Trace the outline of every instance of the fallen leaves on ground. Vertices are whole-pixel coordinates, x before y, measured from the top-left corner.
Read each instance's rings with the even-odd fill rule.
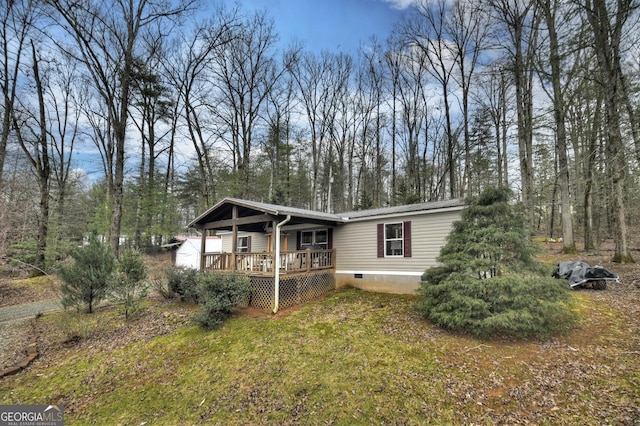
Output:
[[[22,304],[43,300],[59,298],[60,294],[59,288],[60,284],[54,277],[48,276],[38,276],[40,277],[16,279],[0,278],[0,307]]]
[[[598,256],[557,258],[561,260],[580,260],[604,266],[621,276],[621,284],[609,284],[607,291],[581,290],[575,292],[581,317],[579,327],[566,335],[542,341],[482,340],[441,331],[415,313],[411,296],[373,294],[353,290],[339,291],[304,306],[273,316],[246,311],[222,329],[208,332],[187,328],[195,306],[152,298],[145,310],[127,324],[114,308],[103,310],[80,326],[71,322],[39,321],[41,358],[14,382],[0,383],[0,392],[9,386],[38,386],[28,375],[54,377],[56,365],[78,365],[67,370],[78,376],[79,387],[50,397],[63,402],[72,422],[89,419],[116,394],[121,399],[137,396],[135,407],[143,411],[147,405],[159,405],[146,386],[166,389],[161,408],[150,413],[118,413],[124,424],[165,418],[176,411],[185,415],[188,423],[243,423],[315,424],[350,423],[397,424],[453,422],[460,424],[600,424],[638,425],[640,418],[640,289],[638,283],[640,265],[619,265],[606,262],[612,253],[603,253]],[[185,334],[193,335],[192,344],[184,346]],[[124,352],[131,357],[125,361],[118,357]],[[97,364],[89,367],[79,366],[83,362]]]

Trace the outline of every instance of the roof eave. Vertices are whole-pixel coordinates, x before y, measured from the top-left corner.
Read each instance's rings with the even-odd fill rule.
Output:
[[[412,216],[428,214],[444,213],[449,212],[455,211],[459,211],[463,210],[465,206],[462,205],[458,206],[445,207],[421,210],[417,210],[402,212],[380,214],[368,216],[356,217],[350,217],[344,218],[344,222],[347,223],[375,220],[392,218]]]
[[[280,207],[278,206],[268,206],[263,203],[258,203],[250,201],[227,197],[220,201],[193,220],[186,227],[195,227],[197,223],[203,219],[208,215],[225,204],[228,203],[251,209],[259,210],[265,213],[275,216],[282,216],[291,215],[297,217],[320,221],[329,222],[333,221],[337,223],[345,221],[343,220],[345,219],[337,215],[317,214],[313,211],[295,211],[287,209],[287,207],[283,206],[279,209],[271,207]]]
[[[208,215],[212,212],[214,211],[224,204],[233,199],[230,198],[224,198],[213,206],[208,209],[203,213],[190,222],[187,226],[187,228],[195,227],[195,224]]]

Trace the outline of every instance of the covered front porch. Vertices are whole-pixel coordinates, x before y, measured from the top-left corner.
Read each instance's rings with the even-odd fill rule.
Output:
[[[203,260],[204,269],[214,271],[229,272],[236,271],[245,273],[249,275],[266,276],[275,276],[277,264],[280,274],[307,273],[331,270],[335,270],[335,249],[314,250],[308,249],[292,251],[280,251],[279,256],[279,262],[274,262],[276,258],[274,252],[261,252],[255,253],[247,252],[225,253],[204,253]]]
[[[275,313],[278,309],[307,301],[335,287],[336,252],[332,245],[332,229],[341,222],[336,215],[242,200],[226,198],[191,222],[189,226],[200,230],[202,239],[200,268],[205,270],[223,272],[240,272],[249,276],[253,288],[250,305],[263,309],[272,309]],[[223,241],[223,251],[218,253],[205,252],[205,237],[213,234],[221,236]],[[296,250],[290,250],[288,245],[295,245]],[[253,250],[251,241],[253,237]]]

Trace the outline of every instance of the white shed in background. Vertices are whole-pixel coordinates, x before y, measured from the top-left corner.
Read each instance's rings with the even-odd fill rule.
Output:
[[[175,257],[175,266],[179,266],[200,269],[201,253],[201,237],[186,237],[182,242],[174,253]],[[216,236],[208,236],[206,239],[206,253],[221,253],[222,241],[220,237]],[[180,240],[179,236],[177,239]]]

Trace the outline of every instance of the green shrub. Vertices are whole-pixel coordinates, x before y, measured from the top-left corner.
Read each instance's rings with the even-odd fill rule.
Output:
[[[130,315],[139,310],[141,301],[147,296],[148,290],[148,284],[144,281],[147,276],[147,270],[140,252],[132,249],[126,249],[121,251],[118,266],[118,272],[111,285],[111,295],[120,305],[127,321]]]
[[[198,301],[198,294],[196,286],[196,277],[198,273],[197,269],[175,266],[169,268],[167,272],[168,286],[170,291],[180,296],[181,300],[188,300],[196,302]]]
[[[159,279],[154,279],[150,281],[150,285],[151,289],[160,295],[165,299],[170,299],[174,297],[175,293],[169,289],[168,279],[164,278],[157,278]]]
[[[196,275],[197,288],[198,292],[198,300],[201,308],[194,318],[199,324],[206,328],[212,329],[220,325],[226,318],[230,316],[233,308],[246,302],[251,292],[249,278],[241,274],[212,273],[202,272]]]
[[[99,241],[96,236],[90,236],[88,245],[74,250],[71,254],[74,262],[69,266],[63,266],[60,271],[60,276],[63,281],[61,288],[62,296],[62,304],[66,309],[74,305],[79,309],[82,305],[86,306],[88,313],[92,313],[95,306],[106,297],[116,269],[116,259],[110,248]]]
[[[441,265],[427,270],[423,275],[417,307],[422,314],[445,329],[467,332],[479,337],[488,338],[496,336],[529,337],[543,337],[572,328],[577,318],[571,306],[570,290],[565,281],[549,278],[549,268],[534,260],[535,245],[530,241],[525,219],[520,210],[509,204],[509,190],[490,188],[477,197],[467,200],[468,206],[462,213],[462,219],[455,224],[438,258]]]

